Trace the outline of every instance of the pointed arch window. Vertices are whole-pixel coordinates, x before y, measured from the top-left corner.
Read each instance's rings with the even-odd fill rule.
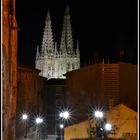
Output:
[[[75,67],[75,64],[72,64],[72,68],[74,71]]]
[[[67,63],[67,70],[71,69],[70,68],[70,63]]]

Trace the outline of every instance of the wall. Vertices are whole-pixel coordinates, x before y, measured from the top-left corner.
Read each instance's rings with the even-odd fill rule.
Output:
[[[71,126],[66,127],[64,130],[64,140],[70,140],[76,138],[88,138],[88,129],[87,131],[88,127],[88,121],[84,121],[82,122],[81,122],[77,124],[75,124]]]
[[[2,102],[3,122],[3,128],[2,132],[3,134],[2,136],[3,140],[14,140],[15,138],[15,127],[16,109],[16,105],[17,85],[17,33],[18,29],[17,27],[15,5],[15,0],[3,0],[2,3]]]
[[[103,76],[102,71],[103,73],[103,68],[101,64],[96,64],[98,65],[87,66],[89,67],[84,67],[80,69],[70,72],[67,73],[66,85],[68,94],[67,99],[70,104],[72,104],[72,103],[76,106],[78,106],[82,110],[86,110],[88,105],[94,104],[101,103],[103,99]],[[97,99],[101,98],[100,99],[100,100]],[[82,102],[82,106],[81,104]]]
[[[136,110],[137,110],[137,104],[138,102],[137,103],[138,97],[138,89],[137,91],[138,87],[137,86],[138,84],[137,79],[138,81],[137,76],[138,78],[137,71],[137,66],[135,65],[123,63],[120,63],[120,70],[119,68],[120,74],[120,95],[119,95],[121,99],[121,103],[122,102],[126,104],[132,108]]]
[[[41,71],[31,68],[30,68],[26,66],[18,66],[18,82],[17,99],[17,133],[17,137],[24,135],[24,124],[21,119],[22,112],[23,113],[28,113],[29,117],[29,120],[28,124],[29,124],[28,128],[30,126],[30,122],[33,123],[35,118],[30,118],[40,114],[41,112],[42,114],[42,98],[44,90],[45,80],[46,79],[39,76],[38,77],[38,73]]]
[[[97,105],[105,107],[108,107],[110,103],[110,100],[113,100],[112,105],[114,104],[115,105],[121,102],[123,102],[132,107],[136,110],[137,102],[136,103],[137,95],[137,72],[136,65],[129,64],[125,63],[118,63],[114,64],[96,64],[81,68],[67,73],[66,85],[68,94],[67,99],[68,102],[73,104],[73,105],[77,106],[82,110],[87,110],[87,106],[90,105],[94,106]],[[133,99],[130,103],[130,97],[133,97]],[[131,79],[131,83],[130,81],[129,79]]]
[[[122,104],[119,104],[107,112],[104,112],[105,117],[107,118],[107,122],[111,123],[113,127],[114,124],[117,128],[115,132],[115,134],[107,135],[111,138],[124,138],[131,139],[133,134],[133,138],[136,139],[137,127],[137,113],[133,110]],[[70,140],[76,138],[88,138],[89,135],[88,134],[89,122],[87,120],[76,124],[69,126],[64,129],[64,140]],[[92,125],[93,126],[95,127],[95,122],[97,121],[94,121]],[[129,137],[128,135],[129,133]]]
[[[130,108],[122,104],[120,104],[118,105],[110,110],[110,111],[106,113],[106,118],[107,116],[108,122],[110,122],[112,124],[117,126],[116,134],[111,136],[114,138],[126,137],[127,132],[128,133],[131,134],[135,134],[136,136],[137,131],[136,133],[137,129],[137,112],[136,112]]]

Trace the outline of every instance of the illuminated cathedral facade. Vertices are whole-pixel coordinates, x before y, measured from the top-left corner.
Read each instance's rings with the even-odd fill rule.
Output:
[[[38,74],[41,76],[45,77],[49,79],[54,78],[65,78],[64,74],[65,74],[69,71],[71,71],[80,68],[80,56],[78,39],[75,47],[74,45],[71,23],[71,18],[69,10],[69,9],[68,5],[65,10],[63,25],[62,30],[61,39],[59,45],[58,44],[57,42],[54,42],[53,37],[52,27],[50,15],[50,13],[48,10],[47,16],[45,22],[45,26],[43,36],[42,45],[40,49],[38,45],[37,48],[35,65],[36,69],[38,69],[42,71]]]

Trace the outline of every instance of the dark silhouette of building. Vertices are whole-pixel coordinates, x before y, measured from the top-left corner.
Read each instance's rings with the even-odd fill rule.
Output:
[[[23,120],[21,120],[23,113],[27,113],[29,117],[28,124],[27,132],[28,131],[29,133],[29,128],[31,127],[34,122],[35,118],[32,118],[42,113],[42,100],[43,92],[45,92],[44,89],[45,88],[47,79],[39,76],[38,73],[39,75],[40,70],[35,69],[28,66],[18,66],[18,74],[17,79],[18,77],[17,95],[17,108],[16,117],[17,119],[16,124],[17,134],[16,132],[16,137],[19,137],[24,136],[25,132],[24,134],[25,129]]]
[[[59,126],[59,112],[65,105],[65,79],[49,79],[45,87],[45,91],[42,99],[43,103],[43,110],[46,122],[47,125],[46,126],[43,130],[44,136],[44,138],[53,139],[51,138],[55,139],[59,137],[58,134],[59,136],[58,131],[59,133],[58,129],[60,129]]]

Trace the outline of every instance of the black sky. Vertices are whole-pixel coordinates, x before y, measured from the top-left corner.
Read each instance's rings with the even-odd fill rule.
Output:
[[[34,61],[36,50],[37,45],[41,44],[45,19],[48,8],[50,9],[54,34],[54,40],[60,40],[62,24],[63,22],[64,11],[66,3],[68,3],[70,7],[71,16],[72,22],[73,34],[75,39],[79,39],[80,48],[81,56],[81,64],[83,65],[89,61],[93,60],[96,53],[101,58],[109,59],[113,62],[117,62],[119,59],[119,53],[122,49],[125,53],[124,59],[123,61],[131,63],[137,63],[137,1],[133,0],[119,0],[115,1],[111,0],[110,1],[88,0],[55,0],[17,0],[17,19],[18,25],[20,29],[18,39],[19,40],[18,45],[18,60],[20,64],[25,64],[34,66]]]

